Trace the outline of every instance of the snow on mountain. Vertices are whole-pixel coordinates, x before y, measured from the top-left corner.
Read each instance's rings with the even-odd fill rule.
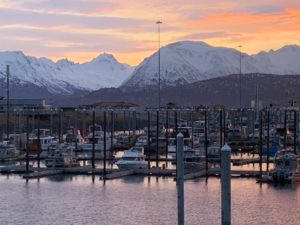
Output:
[[[184,41],[173,43],[161,48],[160,52],[161,56],[160,70],[161,84],[173,86],[179,84],[191,83],[202,80],[233,74],[238,74],[240,70],[240,52],[232,48],[218,47],[211,46],[203,42]],[[296,62],[300,55],[300,46],[286,46],[276,51],[264,52],[254,55],[249,55],[242,52],[242,73],[255,73],[278,74],[300,74],[300,64]],[[141,64],[136,67],[131,77],[123,83],[122,87],[142,87],[148,85],[157,85],[158,77],[158,51],[144,60]]]
[[[300,46],[294,45],[287,45],[283,47],[277,50],[278,51],[271,50],[267,52],[263,51],[257,54],[252,56],[256,59],[258,63],[262,64],[261,67],[268,67],[268,70],[273,74],[278,74],[282,75],[287,74],[300,74],[300,65],[299,61],[300,57]]]
[[[104,53],[90,61],[82,64],[75,63],[66,59],[64,59],[54,62],[46,58],[37,58],[29,56],[25,56],[22,52],[18,51],[19,52],[0,52],[0,70],[2,74],[0,72],[0,80],[4,76],[6,65],[10,65],[11,81],[19,84],[19,85],[31,83],[40,87],[45,87],[50,92],[54,94],[72,94],[75,89],[86,90],[96,90],[105,87],[118,87],[123,81],[129,77],[134,68],[126,64],[119,63],[112,55]]]

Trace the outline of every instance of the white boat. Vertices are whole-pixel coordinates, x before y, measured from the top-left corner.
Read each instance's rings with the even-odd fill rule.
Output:
[[[99,153],[103,154],[104,152],[104,131],[102,131],[102,129],[100,125],[95,125],[95,136],[93,139],[93,126],[90,126],[89,129],[89,134],[84,138],[84,142],[83,143],[79,143],[78,148],[79,151],[88,152],[92,152],[93,148],[93,143],[95,143],[95,151]],[[106,135],[106,151],[109,151],[111,148],[111,139],[110,135]],[[117,142],[117,141],[114,137],[113,139],[113,144],[114,146]]]
[[[45,159],[45,165],[48,167],[54,167],[52,168],[61,167],[71,167],[78,166],[79,164],[77,161],[73,152],[74,149],[73,146],[69,146],[64,144],[58,144],[60,145],[56,145],[50,146],[49,153],[49,154]]]
[[[120,169],[145,169],[148,167],[148,163],[145,160],[144,152],[144,148],[143,147],[135,146],[127,150],[125,150],[121,159],[120,159],[115,163],[118,167]]]
[[[2,141],[4,142],[0,142],[0,159],[1,161],[6,160],[13,159],[19,156],[21,151],[17,150],[16,146],[8,141]]]
[[[292,182],[295,177],[299,178],[300,172],[300,156],[295,154],[294,154],[293,150],[287,149],[282,149],[284,150],[280,150],[275,154],[274,159],[274,169],[269,172],[268,175],[268,181],[273,182],[288,183]]]
[[[183,148],[184,152],[184,159],[186,162],[189,161],[197,161],[200,159],[200,155],[198,151],[194,149],[189,146],[188,145],[190,141],[190,138],[184,138],[184,144]],[[175,142],[176,139],[174,138],[170,138],[169,141],[168,149],[168,153],[175,162],[176,159],[176,152],[177,150]]]
[[[67,143],[73,144],[76,143],[83,143],[84,141],[83,137],[81,135],[80,131],[72,126],[70,126],[67,130],[66,134],[64,135],[63,140]]]
[[[148,143],[148,137],[144,135],[138,137],[136,142],[136,146],[146,146]]]
[[[41,149],[40,157],[43,158],[47,157],[49,147],[54,144],[57,144],[58,142],[54,136],[50,135],[50,130],[48,129],[40,129],[40,134],[38,138],[38,129],[35,129],[33,133],[29,137],[29,143],[27,144],[27,148],[32,152],[38,153],[38,141],[40,141],[40,151]]]

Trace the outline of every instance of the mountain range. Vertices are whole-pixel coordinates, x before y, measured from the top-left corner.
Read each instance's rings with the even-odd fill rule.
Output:
[[[119,62],[110,54],[102,54],[88,62],[80,64],[64,59],[54,62],[52,60],[45,58],[37,58],[25,55],[20,51],[18,52],[0,52],[0,72],[1,70],[0,78],[2,82],[5,81],[5,71],[6,65],[10,65],[10,77],[12,85],[21,88],[31,86],[35,89],[41,88],[53,95],[70,95],[79,90],[82,91],[91,91],[106,87],[118,87],[123,81],[129,77],[133,70],[133,67]]]
[[[199,81],[227,75],[240,73],[240,58],[242,73],[252,73],[275,74],[281,75],[288,74],[300,74],[300,64],[297,62],[300,57],[300,46],[292,45],[288,45],[281,48],[276,51],[262,52],[252,55],[245,54],[231,48],[219,47],[214,47],[202,42],[183,41],[171,44],[161,48],[160,53],[161,62],[160,77],[162,86],[173,86],[191,83]],[[158,52],[147,58],[140,64],[135,69],[130,79],[125,82],[121,87],[142,87],[152,85],[157,85],[158,81]]]
[[[143,60],[140,64],[135,67],[117,61],[113,55],[105,53],[100,55],[88,62],[80,64],[64,59],[55,62],[46,58],[38,58],[24,55],[21,51],[17,52],[0,52],[0,81],[2,92],[5,88],[5,68],[7,64],[10,65],[11,75],[11,87],[12,97],[19,98],[40,98],[51,99],[53,104],[58,99],[57,96],[68,96],[72,99],[77,99],[88,100],[87,96],[95,96],[101,92],[116,94],[129,95],[136,93],[136,97],[141,96],[138,90],[140,89],[145,92],[148,90],[157,90],[158,78],[158,51]],[[198,82],[210,83],[205,81],[220,77],[226,77],[233,74],[240,74],[240,68],[243,74],[293,75],[300,74],[300,65],[298,61],[300,57],[300,46],[294,45],[287,45],[277,50],[263,51],[257,54],[249,55],[232,48],[218,47],[211,46],[203,42],[183,41],[170,44],[165,46],[160,49],[160,77],[162,89],[168,90],[173,87],[182,87],[182,89]]]

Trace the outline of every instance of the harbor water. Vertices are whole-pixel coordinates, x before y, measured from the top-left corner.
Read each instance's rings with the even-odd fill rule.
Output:
[[[0,178],[0,220],[2,225],[79,225],[83,224],[94,225],[175,225],[177,220],[176,203],[176,184],[172,178],[135,176],[131,176],[113,180],[101,181],[98,176],[54,176],[26,182],[21,176],[16,175],[2,176]],[[254,178],[232,178],[232,224],[242,225],[255,224],[298,225],[300,220],[300,185],[285,185],[257,184]],[[188,225],[204,224],[209,225],[220,224],[221,219],[220,206],[220,178],[201,179],[185,181],[185,220]]]

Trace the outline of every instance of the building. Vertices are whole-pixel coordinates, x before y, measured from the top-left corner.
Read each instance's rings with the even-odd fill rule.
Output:
[[[79,108],[86,109],[135,109],[140,106],[133,103],[125,102],[121,102],[122,101],[118,102],[101,102],[90,104],[84,105],[80,105]]]
[[[39,99],[10,99],[9,104],[10,111],[19,110],[39,110],[44,109],[48,106],[45,104],[45,100]],[[1,101],[0,99],[0,112],[4,112],[7,111],[7,101],[6,99],[2,99]]]

